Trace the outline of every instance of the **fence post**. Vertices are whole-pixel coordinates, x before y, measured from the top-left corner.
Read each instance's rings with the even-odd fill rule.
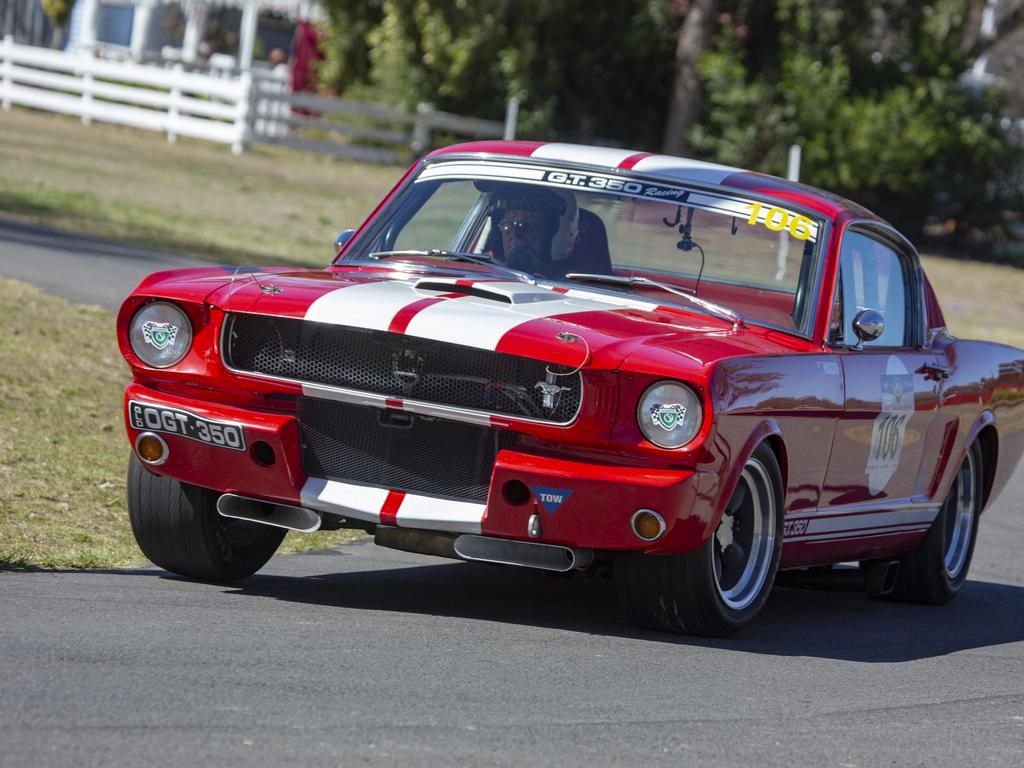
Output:
[[[782,281],[785,277],[789,251],[789,239],[784,230],[779,232],[779,244],[777,252],[777,271],[775,277],[776,281]],[[794,144],[789,147],[787,177],[789,181],[799,181],[799,174],[802,148],[800,144]]]
[[[519,107],[519,98],[515,96],[511,96],[507,101],[504,128],[503,139],[507,141],[515,140]]]
[[[91,69],[94,61],[94,52],[90,49],[82,49],[79,53],[80,69],[82,76],[82,111],[81,120],[84,125],[91,125],[92,121],[92,106],[93,100],[92,96],[93,76]]]
[[[13,63],[12,59],[14,52],[13,48],[14,44],[12,35],[6,35],[3,40],[2,53],[3,60],[2,65],[2,86],[0,89],[3,95],[2,103],[4,111],[10,111],[12,105],[13,71]]]
[[[176,130],[179,116],[179,102],[181,95],[181,81],[184,70],[183,64],[179,62],[172,69],[172,76],[171,85],[169,93],[169,99],[167,121],[167,139],[169,143],[175,143],[177,136]]]
[[[431,131],[432,123],[431,118],[435,110],[432,105],[425,103],[420,103],[417,107],[416,111],[417,115],[413,128],[411,139],[411,148],[414,155],[418,157],[422,154],[429,148],[431,139]]]
[[[254,97],[254,79],[250,70],[243,70],[240,76],[239,83],[241,91],[238,98],[235,122],[235,138],[232,144],[231,149],[234,154],[240,154],[245,150],[250,134],[250,118]]]

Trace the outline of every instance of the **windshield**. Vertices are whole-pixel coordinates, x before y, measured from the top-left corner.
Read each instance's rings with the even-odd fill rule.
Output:
[[[515,163],[450,161],[427,166],[344,257],[346,262],[365,260],[475,273],[490,273],[509,280],[509,270],[492,268],[491,264],[517,270],[543,283],[565,283],[590,290],[622,292],[664,304],[691,305],[678,295],[679,290],[727,309],[747,320],[800,333],[809,322],[810,302],[817,266],[820,222],[800,212],[755,199],[611,174],[595,174]],[[637,277],[643,280],[602,280],[600,276]],[[459,260],[458,253],[478,257]]]

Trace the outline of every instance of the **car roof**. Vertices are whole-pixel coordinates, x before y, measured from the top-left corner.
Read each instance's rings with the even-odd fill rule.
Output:
[[[572,164],[606,172],[626,171],[669,181],[684,182],[728,188],[741,192],[760,194],[797,204],[831,218],[849,211],[857,216],[881,220],[876,215],[859,205],[837,195],[800,183],[739,168],[697,160],[625,149],[564,143],[520,141],[477,141],[458,144],[434,150],[425,159],[438,159],[450,155],[508,156]]]

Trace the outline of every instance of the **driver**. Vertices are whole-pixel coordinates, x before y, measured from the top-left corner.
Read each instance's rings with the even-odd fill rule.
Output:
[[[493,192],[490,213],[493,231],[500,233],[500,248],[495,249],[495,260],[516,269],[549,277],[563,277],[566,271],[565,267],[579,236],[579,210],[572,192],[518,184],[505,184]]]

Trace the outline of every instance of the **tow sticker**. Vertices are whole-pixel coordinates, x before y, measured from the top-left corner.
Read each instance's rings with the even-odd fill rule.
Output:
[[[887,360],[886,373],[881,376],[881,411],[874,421],[871,443],[866,469],[869,492],[873,495],[883,490],[898,468],[905,441],[907,425],[915,410],[914,379],[899,358],[891,355]]]
[[[561,507],[573,492],[572,490],[537,486],[530,486],[537,500],[548,513],[553,514]]]

